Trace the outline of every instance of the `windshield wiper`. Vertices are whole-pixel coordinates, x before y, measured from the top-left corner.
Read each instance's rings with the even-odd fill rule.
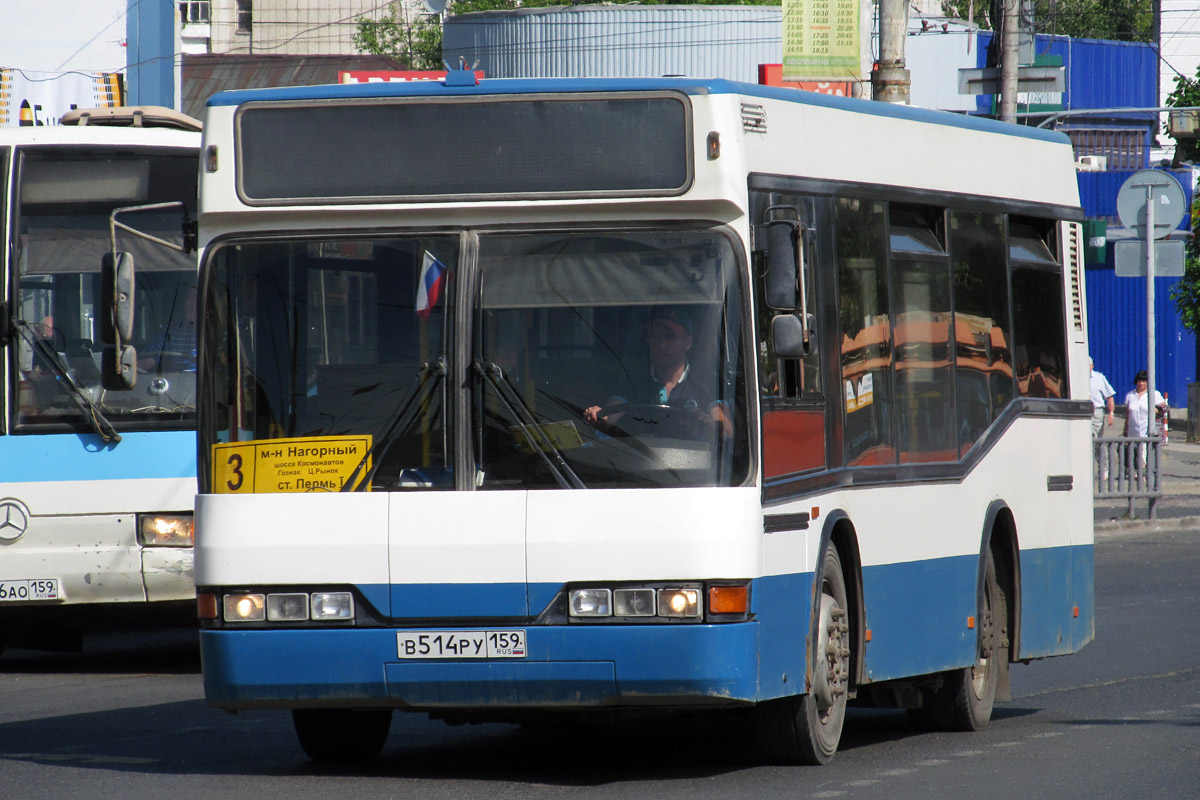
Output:
[[[387,452],[398,437],[397,433],[408,429],[408,425],[401,426],[401,422],[409,416],[409,412],[419,398],[423,403],[446,375],[446,361],[440,356],[433,361],[424,363],[419,373],[418,382],[401,397],[390,425],[383,435],[377,438],[358,463],[339,491],[343,492],[362,490],[355,487],[359,473],[378,451],[378,456],[371,468],[366,471],[359,486],[367,488],[378,470]]]
[[[83,415],[91,424],[93,428],[105,443],[119,443],[122,439],[111,423],[78,385],[59,355],[47,341],[38,335],[33,326],[23,320],[13,320],[12,325],[55,374],[71,398],[76,403]]]
[[[561,488],[584,489],[588,488],[566,461],[560,449],[556,446],[516,391],[500,366],[488,361],[478,360],[474,364],[475,370],[491,384],[524,435],[529,445],[542,459]]]

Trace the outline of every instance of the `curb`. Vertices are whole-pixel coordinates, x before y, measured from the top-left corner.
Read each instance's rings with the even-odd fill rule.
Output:
[[[1114,520],[1094,523],[1094,533],[1099,534],[1114,534],[1180,530],[1187,529],[1200,529],[1200,516],[1147,519],[1136,519]]]

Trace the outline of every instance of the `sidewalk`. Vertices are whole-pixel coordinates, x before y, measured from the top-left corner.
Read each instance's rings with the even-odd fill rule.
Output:
[[[1200,443],[1187,443],[1185,425],[1181,425],[1173,418],[1168,434],[1168,444],[1163,450],[1161,473],[1163,495],[1156,505],[1156,519],[1149,520],[1149,503],[1145,500],[1134,501],[1135,519],[1128,519],[1129,504],[1127,500],[1097,500],[1093,508],[1097,532],[1110,531],[1157,529],[1200,528]],[[1124,420],[1119,417],[1118,424],[1105,431],[1106,436],[1120,435],[1119,425]]]

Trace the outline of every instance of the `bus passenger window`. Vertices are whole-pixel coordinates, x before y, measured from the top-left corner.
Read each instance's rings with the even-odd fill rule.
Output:
[[[821,378],[819,341],[813,343],[812,352],[805,358],[781,358],[776,355],[771,333],[771,321],[780,312],[768,307],[766,300],[766,250],[759,249],[754,254],[756,285],[758,376],[760,388],[760,412],[763,430],[763,477],[771,478],[823,468],[826,464],[825,400]],[[755,202],[763,207],[755,212],[758,218],[765,218],[766,209],[795,209],[796,216],[805,222],[804,229],[811,231],[813,214],[811,198],[781,193],[755,195]],[[818,293],[816,275],[817,255],[811,234],[803,238],[805,276],[810,314],[816,306]]]
[[[892,395],[891,389],[892,349],[888,299],[887,243],[884,203],[852,198],[838,198],[835,207],[842,397],[844,408],[844,433],[845,463],[849,466],[895,463],[895,454],[891,419]]]
[[[1008,285],[1005,258],[1003,215],[951,210],[948,216],[948,248],[950,252],[955,311],[954,320],[958,442],[960,457],[967,452],[1000,414],[1013,397],[1013,379],[1011,341],[1008,323]]]
[[[1009,225],[1009,256],[1012,272],[1015,361],[1018,391],[1022,396],[1046,398],[1064,398],[1068,396],[1066,360],[1065,324],[1062,268],[1055,256],[1052,237],[1055,229],[1052,224],[1014,218]]]

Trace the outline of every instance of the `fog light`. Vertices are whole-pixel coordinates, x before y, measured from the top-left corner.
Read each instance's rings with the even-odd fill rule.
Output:
[[[613,616],[624,617],[654,616],[655,612],[655,593],[653,589],[645,588],[637,588],[633,589],[616,589],[613,593]]]
[[[569,596],[569,610],[570,616],[579,617],[598,617],[611,615],[611,593],[609,589],[604,588],[572,589]]]
[[[686,618],[700,616],[701,612],[699,602],[700,593],[698,589],[688,588],[678,588],[674,589],[659,589],[658,594],[658,615],[665,617]]]
[[[267,619],[271,621],[303,621],[309,619],[309,596],[304,593],[274,593],[267,595]]]
[[[139,539],[144,546],[192,547],[194,540],[193,515],[139,515],[138,520]]]
[[[353,599],[350,592],[316,592],[311,595],[311,619],[316,620],[346,620],[353,619],[355,615]]]
[[[230,594],[224,596],[223,603],[224,621],[229,622],[244,622],[263,621],[265,617],[265,596],[261,594]]]

